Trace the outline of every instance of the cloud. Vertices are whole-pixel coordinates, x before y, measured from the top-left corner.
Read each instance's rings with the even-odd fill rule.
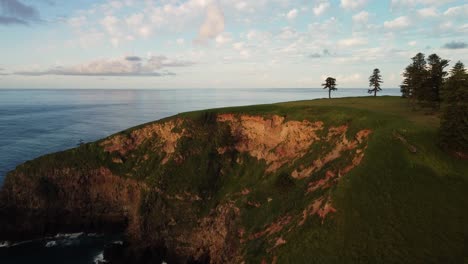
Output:
[[[331,54],[328,49],[325,49],[321,52],[323,53],[313,53],[308,56],[309,58],[314,59],[324,57],[332,55]]]
[[[207,7],[205,19],[199,30],[199,39],[209,39],[214,38],[224,31],[225,25],[225,20],[224,15],[222,11],[219,6],[215,4],[212,4]]]
[[[163,69],[173,67],[185,67],[193,65],[193,62],[174,60],[168,58],[164,56],[152,56],[146,59],[136,56],[127,56],[127,57],[116,59],[102,59],[79,65],[71,66],[70,67],[60,66],[55,67],[42,71],[23,71],[15,72],[16,75],[34,76],[53,75],[76,76],[146,76],[153,77],[172,75],[176,75]]]
[[[404,8],[413,7],[419,5],[429,6],[436,5],[443,5],[454,1],[456,0],[391,0],[391,5],[392,9],[395,8]]]
[[[298,14],[298,10],[297,9],[293,9],[289,11],[286,16],[288,18],[286,19],[292,20],[296,18]]]
[[[444,13],[445,16],[453,17],[468,16],[468,4],[467,4],[460,6],[452,7],[446,10]]]
[[[320,3],[316,6],[313,9],[313,13],[317,16],[319,16],[326,12],[329,7],[330,7],[330,3],[326,2],[321,2],[323,3]]]
[[[314,53],[308,56],[310,58],[320,58],[323,56],[319,53]]]
[[[40,20],[39,12],[32,6],[27,5],[18,0],[0,0],[0,25],[7,25],[14,24],[27,25],[31,22],[36,22]]]
[[[141,61],[142,59],[141,57],[135,56],[128,56],[124,58],[126,59],[124,60],[131,61]]]
[[[395,30],[400,29],[407,28],[411,23],[408,17],[404,16],[402,16],[393,20],[384,22],[384,26],[386,29]]]
[[[338,45],[342,47],[350,47],[366,45],[368,42],[366,39],[358,37],[354,37],[354,38],[343,39],[338,42]]]
[[[417,11],[418,15],[421,17],[427,18],[428,17],[435,17],[439,15],[436,8],[432,7],[428,7],[430,8],[424,8]]]
[[[6,69],[0,68],[0,76],[5,76],[10,75],[10,74],[2,72]]]
[[[468,44],[466,42],[462,42],[452,41],[453,42],[449,42],[443,45],[443,48],[448,49],[463,49],[468,48]]]
[[[216,43],[218,46],[222,46],[231,42],[232,42],[232,34],[230,33],[226,33],[226,32],[218,35],[215,39]]]
[[[345,9],[356,9],[361,8],[367,4],[367,0],[341,0],[341,7]]]
[[[363,24],[367,23],[369,19],[369,13],[365,11],[361,11],[352,17],[352,19],[354,23]]]

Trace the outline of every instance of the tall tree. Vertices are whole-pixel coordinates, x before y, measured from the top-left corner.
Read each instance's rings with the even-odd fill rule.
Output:
[[[463,64],[459,60],[450,71],[450,76],[445,83],[442,95],[442,111],[440,131],[440,142],[442,147],[457,154],[459,157],[468,158],[468,74]]]
[[[328,89],[329,94],[329,98],[331,98],[331,91],[333,91],[337,90],[336,85],[336,79],[331,77],[328,77],[322,85],[324,88],[322,89]]]
[[[407,66],[403,74],[404,79],[401,85],[400,84],[400,89],[403,98],[410,98],[411,96],[411,91],[410,87],[412,82],[411,76],[411,72],[412,68],[410,64],[409,66]]]
[[[438,109],[440,105],[440,92],[444,83],[445,79],[448,74],[444,69],[448,66],[449,61],[441,58],[437,54],[433,54],[428,57],[427,63],[428,61],[428,77],[427,82],[425,86],[424,97],[426,104],[434,109]]]
[[[412,64],[408,65],[403,74],[405,78],[401,87],[401,91],[403,92],[403,96],[409,98],[410,102],[414,108],[417,101],[420,101],[424,99],[424,86],[426,83],[427,77],[427,73],[425,55],[421,53],[417,53],[412,59]]]
[[[374,93],[374,96],[376,96],[378,91],[379,93],[382,89],[380,88],[380,84],[383,83],[382,78],[381,74],[380,76],[380,71],[377,67],[373,72],[371,76],[369,78],[369,87],[373,89],[369,89],[368,92],[370,94]]]

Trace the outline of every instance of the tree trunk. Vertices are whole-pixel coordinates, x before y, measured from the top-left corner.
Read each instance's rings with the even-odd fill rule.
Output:
[[[374,92],[374,97],[376,97],[377,91],[377,89],[375,89]]]
[[[329,99],[331,99],[331,89],[329,89]]]

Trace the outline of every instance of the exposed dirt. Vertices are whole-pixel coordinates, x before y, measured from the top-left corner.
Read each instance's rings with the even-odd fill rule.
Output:
[[[405,138],[400,134],[396,131],[393,131],[393,136],[397,139],[404,144],[411,153],[417,153],[417,148],[413,145],[408,142],[406,138]]]
[[[262,231],[252,234],[249,236],[249,240],[257,239],[264,236],[270,236],[279,232],[287,225],[291,223],[293,217],[289,216],[284,216],[280,218],[275,222],[269,225]]]
[[[229,123],[231,129],[231,133],[238,139],[234,148],[240,152],[248,152],[251,156],[261,160],[265,160],[267,164],[267,172],[272,172],[284,165],[292,162],[304,156],[311,145],[319,139],[316,132],[323,129],[323,122],[318,121],[313,123],[306,120],[302,121],[289,121],[285,122],[283,117],[275,115],[270,118],[259,116],[242,115],[238,116],[231,114],[223,114],[218,116],[218,121],[221,122]],[[222,148],[218,150],[220,154],[225,152],[226,148]]]
[[[334,148],[322,157],[318,159],[313,161],[311,166],[304,168],[300,170],[297,169],[290,175],[294,178],[298,179],[302,179],[311,176],[315,172],[321,170],[324,166],[330,162],[335,160],[341,157],[342,152],[351,150],[355,149],[371,134],[371,130],[362,130],[358,132],[353,140],[349,140],[346,136],[346,134],[348,127],[346,126],[341,126],[339,127],[334,127],[330,128],[327,137],[327,142],[332,142],[335,146]],[[361,158],[354,160],[359,163],[362,159],[362,156]],[[362,149],[360,149],[357,151],[361,153]],[[359,164],[353,165],[355,166]]]
[[[328,213],[332,213],[336,212],[336,209],[332,206],[330,197],[326,198],[320,197],[312,202],[302,213],[302,219],[299,221],[298,226],[302,226],[305,222],[309,216],[318,215],[322,220],[322,225]]]
[[[144,126],[145,127],[132,131],[129,135],[119,134],[110,138],[101,143],[105,151],[110,152],[117,152],[124,156],[129,152],[134,150],[137,148],[148,139],[157,140],[158,143],[153,147],[153,151],[163,151],[166,155],[161,164],[167,163],[175,151],[180,138],[187,135],[186,130],[183,128],[176,132],[173,130],[180,128],[184,121],[181,119],[175,119],[164,123],[156,123]]]

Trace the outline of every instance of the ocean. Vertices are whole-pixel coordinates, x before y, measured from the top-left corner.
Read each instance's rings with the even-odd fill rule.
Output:
[[[328,91],[321,89],[291,89],[170,89],[140,90],[136,89],[116,90],[105,89],[91,90],[64,89],[60,90],[48,89],[20,89],[0,89],[0,187],[7,172],[24,162],[45,154],[59,151],[74,147],[81,142],[94,141],[133,126],[156,120],[183,112],[203,109],[312,99],[328,97]],[[38,241],[33,241],[13,246],[2,242],[0,237],[0,264],[17,263],[50,263],[92,263],[99,255],[105,244],[116,242],[111,239],[83,234],[76,237],[66,237],[66,241],[74,241],[61,243],[49,238]],[[343,88],[332,93],[332,97],[369,96],[366,88],[356,89]],[[400,95],[399,89],[384,89],[379,95]],[[51,243],[46,247],[51,240],[57,243]],[[65,257],[70,259],[59,259]]]

